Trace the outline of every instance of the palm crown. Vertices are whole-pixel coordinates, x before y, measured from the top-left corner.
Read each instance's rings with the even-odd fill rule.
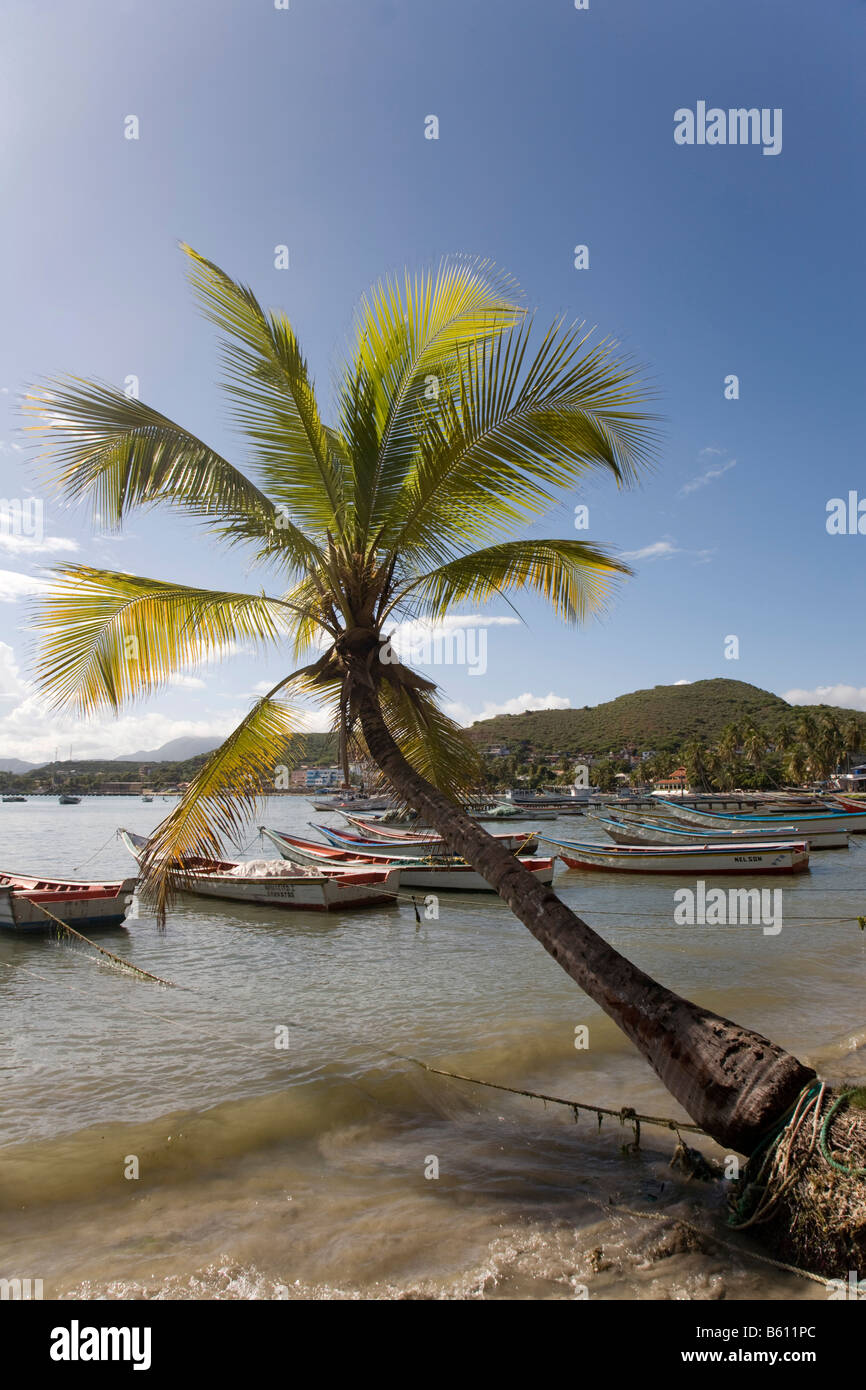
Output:
[[[197,437],[119,389],[74,378],[50,383],[27,401],[48,436],[51,478],[69,502],[89,500],[102,526],[118,528],[134,506],[170,505],[197,517],[218,541],[252,547],[253,558],[278,578],[276,596],[210,590],[79,565],[62,564],[38,611],[40,687],[54,702],[84,716],[146,696],[184,669],[226,655],[237,644],[291,648],[293,668],[259,701],[203,767],[153,840],[146,868],[151,886],[190,853],[212,853],[251,811],[282,750],[304,726],[298,698],[313,695],[329,704],[344,754],[355,727],[358,685],[375,690],[383,720],[414,769],[453,796],[478,777],[472,744],[437,704],[434,685],[401,663],[380,658],[391,627],[408,618],[435,622],[460,602],[482,603],[520,589],[535,590],[570,624],[599,609],[626,566],[602,548],[574,539],[526,539],[527,527],[589,468],[607,469],[621,486],[632,482],[652,455],[655,437],[645,389],[610,341],[593,343],[585,328],[556,319],[531,349],[531,322],[513,283],[486,262],[457,259],[431,273],[382,282],[361,302],[350,351],[335,386],[335,425],[325,425],[298,341],[285,315],[263,309],[252,292],[186,246],[196,296],[220,333],[227,396],[251,466],[243,473]]]

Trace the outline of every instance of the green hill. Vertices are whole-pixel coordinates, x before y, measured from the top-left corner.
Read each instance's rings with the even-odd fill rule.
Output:
[[[502,715],[474,723],[468,733],[481,744],[502,744],[512,749],[524,742],[539,753],[604,754],[629,746],[672,753],[694,737],[710,744],[716,741],[726,724],[750,721],[763,730],[775,730],[784,721],[794,725],[805,712],[831,711],[841,723],[852,717],[862,726],[866,746],[866,713],[826,706],[790,706],[776,694],[737,680],[718,678],[681,685],[662,685],[624,695],[598,706],[579,709],[530,711],[515,715]]]

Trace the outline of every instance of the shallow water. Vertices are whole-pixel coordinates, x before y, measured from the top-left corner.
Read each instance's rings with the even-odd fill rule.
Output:
[[[825,1298],[825,1289],[757,1261],[757,1247],[725,1228],[724,1184],[689,1182],[668,1167],[675,1140],[669,1130],[644,1127],[638,1154],[621,1152],[632,1130],[555,1106],[431,1074],[409,1059],[516,1087],[679,1119],[686,1118],[635,1051],[494,896],[441,894],[439,919],[417,923],[411,903],[329,916],[184,899],[172,912],[165,933],[145,914],[98,938],[103,946],[184,988],[164,989],[108,968],[90,949],[41,939],[0,938],[0,1276],[43,1279],[45,1297],[275,1298],[462,1297],[660,1299]],[[814,853],[811,872],[791,880],[738,880],[736,886],[782,887],[784,922],[777,936],[757,926],[675,926],[673,893],[684,881],[559,871],[556,890],[614,945],[671,988],[767,1034],[833,1079],[866,1080],[865,936],[854,919],[866,910],[866,838],[846,850]],[[112,797],[65,808],[48,799],[0,807],[0,865],[23,871],[105,877],[129,873],[131,862],[112,832],[119,823],[146,834],[169,807]],[[270,803],[262,823],[299,830],[321,816],[297,797]],[[602,839],[586,820],[568,818],[539,827],[571,838]],[[577,1026],[589,1027],[589,1048],[574,1048]],[[279,1027],[288,1027],[288,1049],[274,1047]],[[263,853],[251,828],[247,858]]]

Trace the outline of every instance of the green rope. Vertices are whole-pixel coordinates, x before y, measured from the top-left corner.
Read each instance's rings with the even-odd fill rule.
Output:
[[[834,1170],[853,1177],[866,1177],[866,1168],[851,1168],[844,1164],[839,1162],[832,1157],[827,1148],[827,1133],[831,1119],[836,1111],[843,1103],[847,1101],[851,1092],[845,1092],[835,1101],[828,1111],[821,1128],[819,1139],[819,1144],[822,1155]]]

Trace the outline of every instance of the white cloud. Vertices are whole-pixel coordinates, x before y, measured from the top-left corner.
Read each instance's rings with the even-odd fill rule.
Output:
[[[692,683],[691,681],[683,679],[674,682],[674,685],[679,686],[688,685]]]
[[[23,598],[42,592],[48,587],[47,581],[31,576],[8,570],[0,570],[0,602],[16,602]]]
[[[619,558],[629,561],[668,559],[680,555],[692,558],[695,562],[702,563],[708,562],[714,553],[714,549],[694,550],[678,547],[672,540],[660,540],[634,551],[624,552]]]
[[[224,738],[243,717],[247,710],[237,709],[214,715],[209,711],[199,719],[177,719],[155,711],[142,714],[132,714],[115,719],[107,716],[84,720],[71,714],[65,715],[49,710],[41,698],[29,692],[11,711],[0,717],[0,744],[4,755],[38,763],[52,760],[57,748],[67,758],[71,744],[73,759],[108,759],[127,754],[141,748],[156,748],[172,739],[185,736]]]
[[[19,672],[13,649],[7,644],[0,641],[0,698],[4,699],[15,698],[20,698],[26,693],[27,687]]]
[[[683,496],[693,492],[709,484],[722,476],[736,465],[736,460],[732,459],[717,467],[708,469],[705,473],[698,475],[686,482],[680,490],[679,495]],[[720,451],[706,449],[705,453],[719,453]]]
[[[627,560],[636,560],[666,558],[681,553],[680,549],[671,542],[666,540],[656,542],[634,551],[623,552],[620,558]]]
[[[448,615],[434,622],[422,619],[406,620],[397,624],[393,630],[395,646],[408,646],[458,631],[473,628],[487,628],[520,625],[520,620],[515,617],[488,617],[477,613]]]
[[[42,538],[13,535],[3,530],[0,525],[0,550],[15,555],[26,555],[68,553],[73,553],[79,550],[78,542],[70,538],[46,536]]]
[[[204,681],[196,677],[178,674],[171,677],[169,682],[170,686],[187,689],[204,689],[206,685]]]
[[[528,711],[570,708],[570,699],[551,692],[544,696],[533,695],[530,691],[501,703],[485,702],[480,713],[473,712],[469,706],[456,702],[451,702],[444,705],[446,714],[460,724],[467,725],[479,720],[487,719],[506,714],[518,714]]]
[[[792,705],[823,704],[866,711],[866,687],[857,687],[845,684],[817,686],[812,689],[793,689],[784,693],[782,698]]]

